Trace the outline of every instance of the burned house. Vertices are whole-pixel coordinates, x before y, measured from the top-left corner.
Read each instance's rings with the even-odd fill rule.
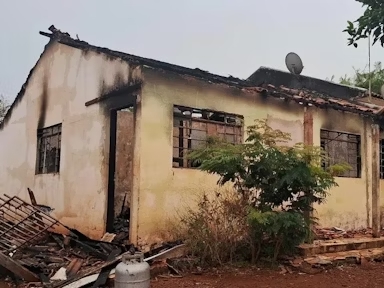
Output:
[[[49,41],[35,66],[31,71],[0,127],[0,192],[18,196],[24,199],[28,197],[27,188],[33,189],[38,202],[54,208],[53,215],[63,223],[93,238],[99,238],[107,231],[113,231],[117,227],[128,232],[131,243],[145,245],[166,238],[170,231],[169,220],[174,219],[178,212],[194,201],[199,193],[217,190],[216,177],[195,169],[185,156],[187,151],[192,149],[212,135],[223,137],[233,143],[243,143],[245,128],[255,120],[265,118],[272,127],[291,133],[292,143],[303,142],[307,144],[321,145],[327,150],[334,161],[346,160],[353,168],[337,179],[339,186],[332,190],[327,203],[316,209],[322,225],[349,228],[366,227],[380,222],[380,207],[384,206],[380,197],[379,168],[380,153],[379,140],[379,124],[382,112],[381,106],[350,99],[342,99],[326,93],[303,88],[298,89],[255,82],[257,78],[245,80],[215,75],[199,69],[192,69],[94,46],[86,42],[74,39],[51,26],[51,33],[41,32]],[[362,91],[357,98],[364,96]]]

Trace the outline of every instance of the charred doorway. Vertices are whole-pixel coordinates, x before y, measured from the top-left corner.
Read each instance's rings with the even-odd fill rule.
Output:
[[[107,231],[116,234],[115,241],[119,241],[129,240],[130,212],[130,205],[132,189],[133,169],[133,162],[134,128],[134,109],[133,106],[122,109],[111,110],[110,137],[109,179],[107,221]]]

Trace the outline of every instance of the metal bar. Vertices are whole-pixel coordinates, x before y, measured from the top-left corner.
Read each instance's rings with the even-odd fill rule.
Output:
[[[181,114],[181,115],[186,116],[180,113],[184,112],[182,111],[190,111],[191,113],[195,111],[196,112],[200,112],[200,113],[204,112],[220,114],[224,116],[234,117],[237,118],[244,119],[244,116],[242,115],[234,114],[226,112],[221,111],[217,111],[208,109],[202,109],[189,107],[178,105],[174,105],[174,110],[176,109],[180,110],[182,112],[176,112],[174,111],[174,114],[179,115]]]
[[[16,196],[12,197],[4,194],[4,198],[0,197],[0,227],[3,230],[0,234],[0,249],[4,254],[0,253],[0,260],[2,256],[8,258],[7,254],[10,252],[30,244],[35,244],[47,235],[47,230],[55,226],[61,225],[64,227],[59,221],[48,215],[38,208],[31,205]],[[20,264],[16,262],[10,258],[10,271],[16,270],[15,274],[32,279],[35,275],[25,273],[25,271],[18,271],[23,268],[16,265]],[[8,268],[6,261],[4,259],[4,265]]]
[[[233,127],[242,127],[242,124],[230,123],[206,119],[196,118],[185,117],[175,116],[174,114],[174,120],[177,121],[187,121],[205,123],[209,123],[222,126]],[[176,125],[175,127],[177,127]]]
[[[25,217],[24,216],[14,212],[16,211],[12,211],[12,209],[8,209],[10,210],[4,210],[1,212],[5,215],[9,216],[8,218],[10,218],[11,222],[18,222],[22,219],[19,218]],[[35,229],[35,227],[31,225],[27,222],[23,224],[26,226],[29,226],[34,229],[37,230],[39,229]],[[29,214],[25,214],[29,216],[31,215]],[[4,217],[5,220],[7,217]],[[44,228],[45,226],[41,227]]]
[[[53,225],[44,228],[43,230],[36,230],[36,228],[34,232],[31,228],[31,234],[33,235],[28,237],[30,238],[26,238],[22,236],[20,232],[18,234],[16,230],[19,230],[19,226],[22,222],[17,223],[17,224],[10,227],[6,230],[10,233],[7,235],[4,236],[6,237],[0,237],[3,238],[0,242],[4,240],[13,243],[7,239],[7,237],[12,239],[13,242],[18,242],[16,248],[19,248],[24,245],[28,242],[31,242],[31,239],[36,239],[36,241],[38,241],[37,236],[41,235],[41,234],[52,226]],[[11,247],[13,248],[11,250],[15,249],[15,247]],[[11,233],[13,234],[11,236],[10,232]]]
[[[25,221],[24,224],[25,226],[29,226],[30,230],[34,230],[38,232],[42,231],[38,228],[44,229],[46,226],[46,223],[44,223],[45,225],[39,225],[34,222],[36,221],[33,221],[35,217],[34,218],[33,212],[31,215],[31,213],[29,214],[24,212],[27,216],[27,218],[26,219],[30,221]],[[20,215],[19,213],[16,213],[16,211],[9,210],[7,211],[1,211],[5,214],[12,218],[16,221],[19,221],[18,225],[20,224],[20,219],[16,218],[15,215],[20,217],[24,217],[24,215]],[[37,213],[38,211],[34,212]],[[19,211],[21,210],[16,210]],[[33,223],[28,223],[31,222]],[[36,227],[37,225],[37,229]],[[14,228],[16,228],[15,226]],[[10,212],[12,213],[9,213]]]
[[[30,216],[26,216],[28,217],[23,218],[20,222],[14,225],[12,225],[12,227],[1,233],[0,236],[1,237],[6,233],[10,231],[15,227],[16,227],[20,224],[27,220]],[[31,214],[32,215],[33,215],[39,211],[36,211]]]
[[[45,213],[36,206],[33,206],[19,198],[19,197],[16,196],[12,198],[14,198],[17,200],[18,200],[21,202],[25,205],[24,207],[32,212],[37,210],[37,211],[41,212],[40,217],[41,215],[44,219],[45,220],[49,221],[53,223],[57,221],[56,219]],[[6,194],[3,195],[9,198],[11,197]],[[5,201],[3,200],[0,196],[0,200],[1,200]],[[21,211],[24,213],[26,213],[27,212]]]
[[[186,137],[173,136],[174,139],[183,139],[195,141],[207,142],[207,139],[201,139]],[[230,133],[216,133],[219,135],[226,136],[226,135],[230,136],[241,137],[241,135],[240,134]],[[349,142],[347,143],[358,144],[355,142]],[[204,132],[206,131],[204,130],[199,130]],[[210,136],[212,135],[208,135],[208,137]]]
[[[11,243],[7,240],[4,240],[2,241],[0,241],[0,245],[4,245],[3,246],[4,249],[1,251],[7,250],[11,247],[13,246],[10,244],[4,243],[3,241],[7,241],[9,243]]]
[[[27,226],[28,226],[32,229],[38,231],[40,230],[27,222],[23,224]],[[16,218],[16,217],[4,211],[3,212],[3,213],[11,217],[16,221],[20,221],[20,219]],[[44,226],[41,225],[40,227],[37,223],[33,223],[40,228],[44,229],[45,228],[45,224]],[[24,216],[14,213],[18,216],[22,217]],[[27,218],[27,219],[29,218],[31,214],[25,214],[28,215]],[[20,223],[21,222],[17,223],[20,224]]]
[[[47,230],[53,226],[52,224],[52,226],[48,226],[43,230],[36,234],[31,237],[26,241],[19,246],[17,247],[19,248],[27,244],[28,243],[29,243],[38,236],[42,233],[47,231]]]
[[[36,210],[42,213],[41,216],[43,216],[44,219],[53,223],[57,221],[56,219],[45,213],[36,206],[33,206],[16,196],[12,198],[14,198],[19,201],[18,204],[20,201],[24,208],[25,208],[31,211],[36,211]],[[3,195],[9,198],[9,197],[11,197],[6,194]],[[21,211],[24,213],[27,213],[23,211]],[[1,200],[1,196],[0,198]]]
[[[0,218],[0,224],[3,224],[9,227],[10,226],[12,226],[8,223],[7,223]],[[16,229],[20,231],[19,232],[27,236],[28,238],[29,235],[25,232],[21,230],[18,228]],[[19,236],[23,238],[23,236],[19,235]]]
[[[6,201],[2,204],[0,204],[0,208],[7,204],[8,204],[8,202],[12,201],[12,198],[8,200],[4,200],[0,198],[1,200]]]

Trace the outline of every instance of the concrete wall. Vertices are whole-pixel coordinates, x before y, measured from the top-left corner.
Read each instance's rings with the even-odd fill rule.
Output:
[[[96,98],[120,85],[124,85],[140,77],[140,70],[132,68],[125,62],[107,57],[90,51],[86,52],[60,44],[52,43],[41,57],[21,99],[16,105],[9,120],[0,132],[0,193],[19,196],[28,201],[27,186],[33,190],[38,202],[55,208],[54,215],[65,224],[78,229],[89,236],[97,238],[101,237],[105,231],[108,170],[109,140],[109,125],[108,110],[100,104],[96,104],[86,107],[85,102]],[[59,174],[51,174],[35,175],[37,131],[39,120],[43,128],[62,122],[61,166]]]
[[[384,227],[384,179],[380,179],[380,202],[381,220],[381,227]],[[384,131],[381,131],[380,135],[380,139],[384,139]],[[384,107],[384,104],[383,105]],[[381,147],[380,148],[381,150]]]
[[[317,211],[317,216],[320,220],[320,224],[324,227],[340,227],[346,229],[354,229],[371,226],[371,222],[372,198],[371,200],[372,178],[372,161],[371,152],[372,139],[370,129],[371,126],[369,120],[364,119],[358,115],[336,111],[331,109],[327,110],[317,110],[314,114],[314,145],[320,146],[320,129],[324,129],[361,135],[361,178],[355,178],[337,177],[336,179],[339,186],[332,189],[325,204],[315,207]]]
[[[105,232],[108,181],[109,147],[109,106],[99,103],[85,107],[86,102],[101,96],[109,91],[141,79],[141,69],[130,67],[127,63],[91,51],[85,52],[60,44],[52,44],[41,58],[26,88],[25,95],[17,104],[9,120],[0,132],[0,192],[19,196],[28,201],[27,186],[34,191],[38,202],[55,208],[55,216],[64,223],[80,230],[91,237],[98,238]],[[131,239],[134,243],[145,244],[161,241],[170,231],[169,220],[173,220],[188,207],[193,206],[201,193],[217,190],[216,177],[194,169],[172,167],[173,104],[244,115],[244,126],[252,125],[254,120],[266,118],[272,127],[292,133],[292,143],[304,141],[304,108],[300,105],[271,98],[264,98],[222,85],[211,84],[188,77],[143,68],[145,72],[145,83],[137,104],[134,122],[135,136],[133,142],[131,209],[132,214],[130,232]],[[312,108],[314,117],[313,138],[316,145],[320,144],[319,132],[321,128],[361,134],[362,138],[362,179],[338,178],[339,187],[332,190],[326,204],[317,208],[322,226],[338,226],[344,228],[357,228],[371,224],[371,183],[366,176],[371,174],[370,146],[371,138],[369,124],[356,115],[328,110],[317,110]],[[45,127],[62,123],[61,165],[59,174],[35,175],[36,149],[36,133],[39,121]],[[120,166],[117,162],[117,172]]]
[[[144,244],[158,241],[169,232],[168,220],[173,220],[188,207],[194,204],[201,193],[217,190],[216,177],[194,169],[172,167],[172,158],[173,104],[196,108],[203,108],[243,115],[245,126],[254,124],[255,119],[267,118],[271,126],[275,128],[290,127],[294,140],[303,142],[303,132],[300,128],[303,124],[303,108],[299,105],[273,99],[265,100],[226,86],[214,85],[201,81],[153,71],[146,69],[144,73],[145,83],[142,93],[142,112],[140,136],[141,140],[140,179],[140,192],[138,218],[138,230],[139,242]]]
[[[143,90],[141,128],[140,135],[142,152],[140,162],[140,193],[138,217],[138,232],[139,242],[143,244],[159,241],[163,237],[169,233],[168,221],[174,219],[188,207],[195,205],[195,201],[202,192],[211,192],[218,188],[216,184],[217,178],[195,169],[179,168],[172,168],[172,147],[173,105],[181,105],[189,107],[209,109],[243,115],[245,126],[251,125],[255,119],[267,118],[270,125],[275,128],[292,133],[293,142],[304,142],[303,124],[304,120],[304,108],[300,105],[293,103],[288,103],[272,98],[264,99],[257,95],[247,94],[237,90],[184,77],[153,71],[146,69],[144,73],[146,83]],[[362,139],[362,178],[336,178],[339,186],[331,191],[327,203],[317,208],[320,224],[324,226],[336,226],[344,228],[353,228],[366,227],[370,222],[370,181],[365,181],[370,170],[366,155],[371,152],[366,149],[367,144]],[[320,145],[320,128],[360,134],[364,140],[364,125],[368,125],[357,115],[330,110],[319,110],[315,108],[311,108],[313,112],[313,140],[315,145]],[[368,142],[370,136],[368,132]]]

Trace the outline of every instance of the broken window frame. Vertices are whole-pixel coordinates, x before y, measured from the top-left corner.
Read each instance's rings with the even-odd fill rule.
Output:
[[[340,164],[336,157],[329,154],[327,147],[330,143],[335,142],[347,143],[347,146],[355,146],[354,149],[348,147],[346,153],[347,160],[343,162],[351,166],[351,169],[346,171],[342,175],[338,175],[338,177],[351,178],[361,178],[362,165],[361,160],[361,137],[359,134],[355,134],[344,132],[330,130],[324,129],[320,129],[320,146],[325,152],[331,163],[326,163],[326,161],[323,161],[322,165],[324,169],[332,165],[336,164]],[[338,135],[335,137],[329,136],[331,133],[335,133]],[[347,139],[343,139],[342,136],[346,136]]]
[[[59,124],[43,128],[37,130],[37,145],[36,168],[36,175],[43,174],[54,174],[59,173],[60,169],[61,143],[62,125],[61,123]],[[49,146],[53,146],[51,145],[56,145],[51,148],[56,148],[51,156],[52,159],[47,158]]]
[[[194,168],[198,167],[197,163],[192,163],[192,161],[187,159],[186,152],[193,150],[193,142],[203,142],[205,145],[210,137],[218,137],[223,139],[227,139],[230,143],[237,144],[243,143],[244,128],[244,117],[240,115],[218,111],[207,109],[201,109],[177,105],[173,105],[173,131],[172,140],[173,138],[172,165],[175,168]],[[205,137],[191,138],[192,132],[206,134]],[[178,135],[175,135],[175,131],[178,127]],[[199,129],[194,126],[202,126],[203,128]],[[212,117],[220,117],[213,120]],[[178,149],[178,153],[175,153],[175,149]],[[232,141],[227,138],[233,138],[233,141]]]

